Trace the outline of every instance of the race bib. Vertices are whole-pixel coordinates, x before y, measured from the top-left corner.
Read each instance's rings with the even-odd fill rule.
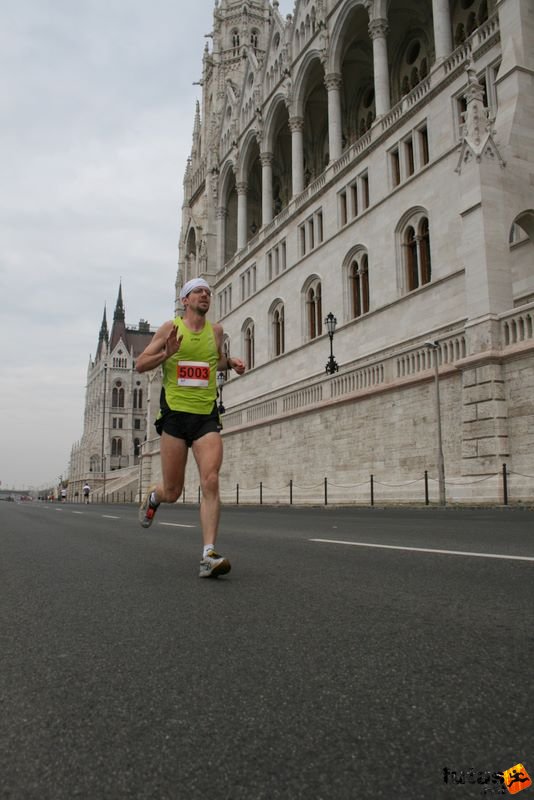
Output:
[[[177,382],[178,386],[200,388],[208,388],[210,373],[210,365],[206,362],[200,362],[184,361],[177,364]]]

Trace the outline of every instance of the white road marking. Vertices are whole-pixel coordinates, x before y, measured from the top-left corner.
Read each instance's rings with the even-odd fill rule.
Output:
[[[367,543],[348,541],[325,539],[321,539],[317,538],[308,540],[314,542],[374,548],[426,553],[449,555],[484,558],[502,559],[534,562],[534,557],[520,556],[501,554],[492,554],[463,551],[456,551],[427,548],[397,546]]]
[[[74,511],[71,513],[79,515],[83,515],[84,513],[85,512],[78,511]]]
[[[193,528],[197,527],[196,525],[186,524],[175,523],[165,522],[160,522],[159,524],[164,526],[168,526],[184,528]]]
[[[100,515],[104,518],[113,519],[120,519],[120,517],[119,516],[107,515]]]

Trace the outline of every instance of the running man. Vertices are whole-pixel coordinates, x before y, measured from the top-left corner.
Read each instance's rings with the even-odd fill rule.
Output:
[[[164,323],[155,334],[151,342],[137,359],[136,369],[140,373],[163,366],[163,381],[160,404],[161,408],[155,424],[161,439],[160,449],[162,481],[148,492],[140,508],[139,516],[142,527],[149,528],[161,502],[174,503],[182,493],[189,447],[191,448],[198,468],[202,495],[200,517],[204,547],[199,572],[200,577],[215,577],[228,573],[231,568],[230,562],[215,551],[220,514],[219,475],[223,454],[222,440],[220,434],[222,426],[217,408],[216,371],[232,369],[240,376],[246,370],[242,359],[222,355],[223,330],[221,325],[210,323],[206,318],[211,302],[211,291],[208,283],[202,278],[195,278],[185,284],[180,293],[180,299],[184,307],[184,315]]]

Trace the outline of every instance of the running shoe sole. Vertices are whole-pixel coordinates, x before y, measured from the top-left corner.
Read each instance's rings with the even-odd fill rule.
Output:
[[[231,571],[231,564],[227,559],[223,558],[220,563],[217,564],[209,569],[203,569],[203,565],[201,561],[201,567],[199,577],[204,578],[216,578],[219,576],[227,574]]]

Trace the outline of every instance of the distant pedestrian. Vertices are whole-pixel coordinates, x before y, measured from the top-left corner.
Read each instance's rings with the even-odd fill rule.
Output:
[[[60,493],[61,495],[61,500],[62,502],[66,502],[67,496],[67,490],[64,488],[62,488]]]
[[[89,495],[91,490],[90,485],[86,482],[83,487],[83,493],[84,501],[87,505],[89,502]]]

